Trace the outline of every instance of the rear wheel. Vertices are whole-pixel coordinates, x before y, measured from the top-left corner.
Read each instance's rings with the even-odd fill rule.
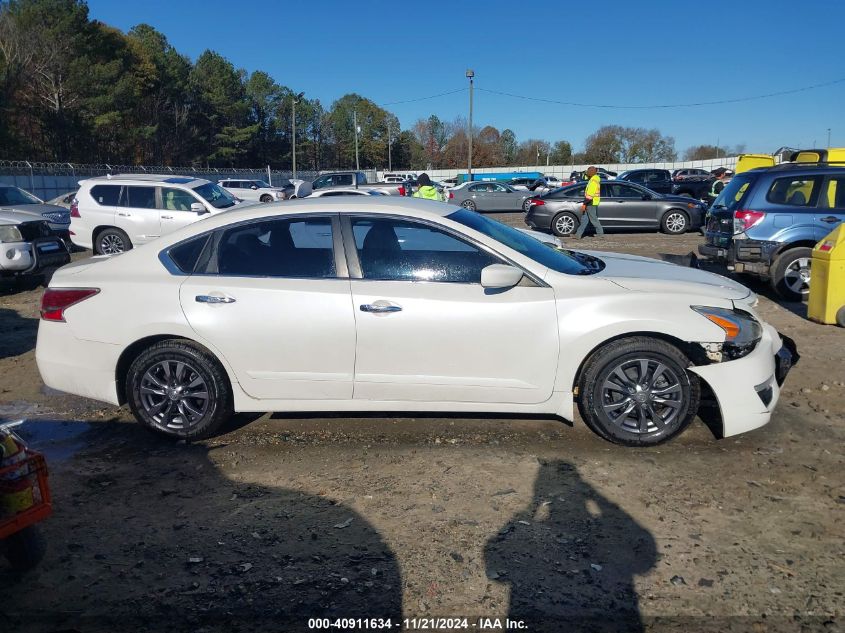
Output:
[[[572,212],[561,212],[554,217],[551,223],[551,229],[553,234],[559,237],[564,237],[569,236],[575,233],[580,223],[577,217]]]
[[[685,212],[673,209],[664,214],[661,220],[661,231],[664,233],[677,235],[685,233],[689,226],[689,218]]]
[[[801,247],[788,250],[777,258],[772,267],[771,286],[783,298],[790,301],[802,301],[809,293],[811,267],[812,249],[807,247]]]
[[[531,199],[530,198],[526,199],[525,199],[522,205],[522,210],[527,213],[531,205]]]
[[[124,231],[113,227],[105,229],[98,233],[94,245],[94,249],[97,254],[105,255],[122,253],[133,248],[132,242]]]
[[[664,341],[648,337],[632,337],[611,342],[594,353],[584,366],[579,383],[579,410],[584,421],[596,434],[612,442],[628,446],[653,446],[667,441],[681,433],[696,416],[700,399],[700,386],[697,376],[686,371],[691,362],[678,348]]]
[[[154,344],[135,359],[129,369],[126,380],[126,392],[129,405],[137,420],[149,429],[165,435],[187,439],[200,439],[211,435],[233,414],[232,393],[225,371],[216,358],[202,348],[182,340],[168,340]]]
[[[466,200],[461,203],[462,207],[469,210],[475,211],[477,208],[475,202],[472,200]]]
[[[263,203],[268,203],[272,201],[272,197],[267,194],[265,194],[260,197],[260,201]]]

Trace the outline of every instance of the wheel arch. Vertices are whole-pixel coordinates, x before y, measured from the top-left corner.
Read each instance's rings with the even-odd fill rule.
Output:
[[[816,246],[817,241],[809,239],[803,239],[786,243],[779,247],[775,251],[772,256],[772,262],[790,250],[804,247],[812,249]]]
[[[125,348],[118,359],[115,369],[116,390],[119,404],[123,406],[127,401],[125,384],[129,369],[132,363],[142,351],[155,344],[167,340],[171,340],[190,344],[204,351],[217,361],[222,368],[231,389],[234,385],[228,366],[215,352],[199,342],[186,336],[175,334],[157,334],[144,337],[135,341]]]

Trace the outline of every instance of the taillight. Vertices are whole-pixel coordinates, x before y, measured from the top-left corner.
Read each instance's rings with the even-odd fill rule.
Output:
[[[404,187],[405,186],[399,186],[398,189],[399,195],[402,196],[406,196],[406,191]]]
[[[68,308],[78,303],[99,293],[100,288],[48,288],[43,295],[41,303],[41,319],[48,321],[52,321],[65,322],[64,311]]]
[[[530,199],[530,203],[528,203],[532,206],[541,206],[545,205],[545,204],[544,200],[540,199]]]
[[[81,218],[78,208],[78,201],[75,197],[71,203],[70,210],[70,217],[75,218]]]
[[[738,210],[734,212],[734,233],[743,233],[759,223],[765,216],[764,212],[749,210]]]
[[[453,199],[455,197],[453,192],[451,190],[449,193],[449,199]]]

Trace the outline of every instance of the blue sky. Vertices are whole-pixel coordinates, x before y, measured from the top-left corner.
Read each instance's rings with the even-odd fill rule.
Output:
[[[657,105],[733,99],[799,88],[845,78],[840,30],[845,22],[845,2],[838,0],[751,0],[744,2],[685,2],[681,0],[602,0],[591,10],[589,1],[538,4],[498,0],[435,2],[253,0],[247,3],[213,0],[88,0],[91,17],[125,30],[145,21],[160,30],[178,50],[194,59],[206,48],[216,50],[242,69],[267,71],[276,81],[320,100],[326,107],[345,93],[356,92],[381,104],[424,97],[467,87],[465,69],[475,69],[474,123],[512,129],[519,139],[568,140],[579,150],[587,135],[605,123],[655,128],[675,138],[678,152],[697,144],[745,145],[747,151],[771,152],[781,146],[825,145],[830,127],[832,146],[845,146],[845,82],[794,94],[739,103],[668,109],[615,109],[576,107],[516,99],[483,92],[481,88],[558,101],[620,105]],[[461,92],[433,99],[387,106],[406,128],[432,113],[447,121],[468,112],[468,93]]]

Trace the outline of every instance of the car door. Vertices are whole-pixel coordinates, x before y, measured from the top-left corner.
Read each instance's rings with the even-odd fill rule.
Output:
[[[519,192],[511,188],[498,183],[493,183],[490,196],[492,201],[492,205],[491,210],[500,211],[507,211],[520,210],[522,194],[527,194],[527,191]]]
[[[363,215],[343,218],[347,252],[356,256],[350,264],[353,304],[357,327],[354,399],[421,402],[540,403],[552,396],[559,351],[556,309],[553,290],[537,283],[526,283],[501,291],[488,291],[480,285],[481,269],[491,264],[504,262],[499,256],[434,223],[392,217]]]
[[[821,240],[845,220],[845,176],[828,176],[822,186],[821,193],[815,215],[815,240]]]
[[[334,214],[274,217],[238,223],[214,232],[215,253],[204,273],[191,275],[180,287],[181,306],[192,328],[228,361],[240,385],[247,394],[258,399],[330,400],[351,398],[355,348],[355,323],[350,296],[350,285]]]
[[[663,170],[651,170],[646,173],[644,186],[652,191],[663,194],[672,194],[672,182],[668,177],[668,172]]]
[[[651,191],[628,183],[613,183],[615,199],[621,202],[621,211],[619,217],[619,226],[630,228],[653,228],[658,226],[657,213],[657,206]]]
[[[131,185],[124,186],[121,196],[121,203],[115,215],[115,225],[127,234],[134,246],[146,243],[155,239],[161,235],[160,213],[157,202],[157,188],[153,186],[146,186]]]

